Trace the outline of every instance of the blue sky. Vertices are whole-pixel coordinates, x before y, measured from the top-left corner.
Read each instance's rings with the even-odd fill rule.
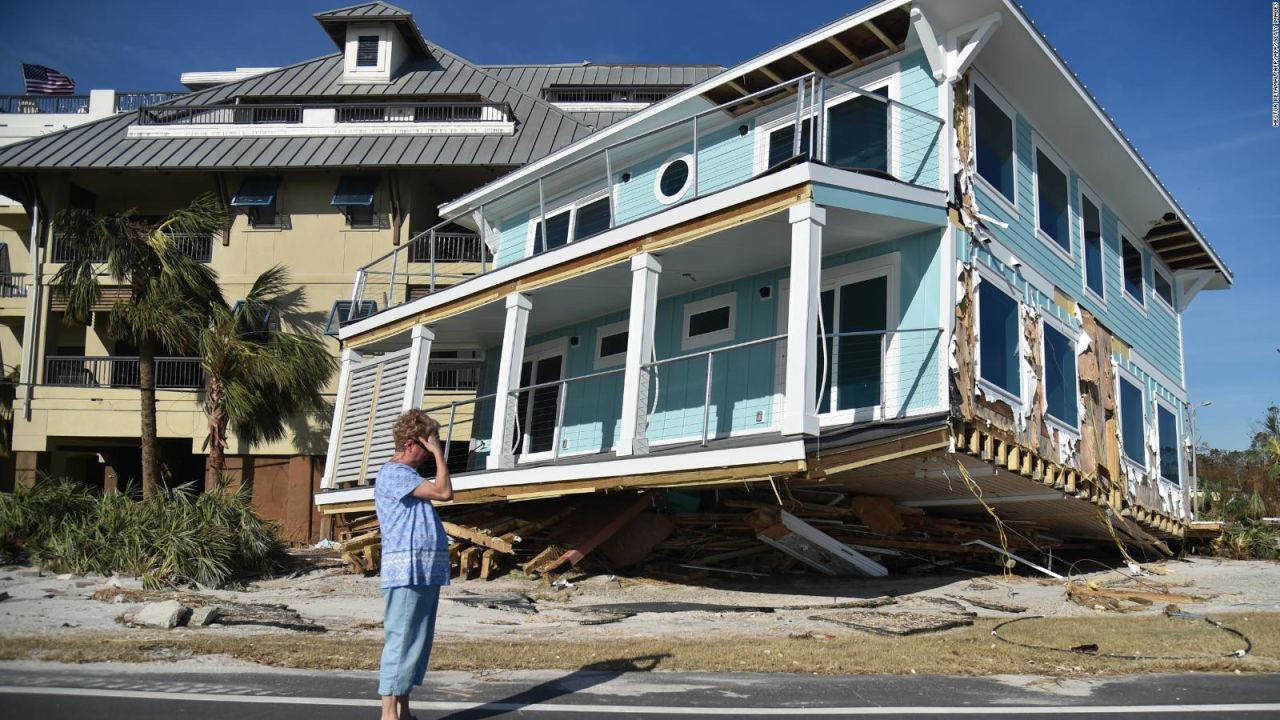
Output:
[[[1238,448],[1247,444],[1251,427],[1268,405],[1280,403],[1280,207],[1280,130],[1270,127],[1270,0],[1025,0],[1027,12],[1117,122],[1235,273],[1236,285],[1231,291],[1201,293],[1184,317],[1187,372],[1193,401],[1213,401],[1199,413],[1200,438],[1217,447]],[[74,77],[79,89],[177,90],[180,72],[289,64],[334,51],[332,43],[308,15],[345,4],[296,0],[224,0],[220,2],[43,0],[9,4],[0,33],[0,93],[20,93],[20,61],[49,65]],[[597,61],[736,64],[863,4],[789,0],[783,13],[772,3],[714,0],[625,3],[550,0],[492,3],[403,1],[396,4],[413,11],[426,37],[478,63]]]

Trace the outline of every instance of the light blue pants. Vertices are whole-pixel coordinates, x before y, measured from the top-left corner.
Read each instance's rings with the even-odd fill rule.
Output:
[[[439,597],[440,585],[389,588],[383,590],[385,602],[384,626],[385,634],[384,648],[381,658],[379,681],[379,695],[407,696],[413,687],[423,684],[432,647]]]

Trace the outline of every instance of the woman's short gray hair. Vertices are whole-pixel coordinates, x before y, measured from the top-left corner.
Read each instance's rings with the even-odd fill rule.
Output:
[[[422,437],[438,436],[440,427],[438,422],[429,416],[425,411],[417,409],[407,411],[400,416],[393,427],[393,434],[396,451],[402,451],[411,440]]]

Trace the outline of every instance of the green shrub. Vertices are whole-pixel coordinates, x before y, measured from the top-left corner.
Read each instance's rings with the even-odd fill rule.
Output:
[[[55,572],[139,575],[148,587],[196,582],[215,586],[236,577],[278,571],[287,559],[275,524],[257,517],[246,490],[197,493],[192,485],[159,490],[150,498],[138,501],[125,494],[96,495],[80,483],[45,478],[30,488],[21,488],[11,494],[0,494],[0,550],[11,559],[27,555],[32,561]]]
[[[1215,542],[1215,549],[1219,555],[1236,559],[1255,559],[1280,560],[1280,529],[1255,521],[1244,520],[1226,523],[1219,538]]]

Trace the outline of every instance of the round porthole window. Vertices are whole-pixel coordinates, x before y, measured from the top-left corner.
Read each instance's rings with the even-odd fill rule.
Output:
[[[664,204],[671,204],[682,199],[691,184],[692,178],[691,156],[683,154],[672,157],[660,167],[655,182],[655,193],[658,200]]]

